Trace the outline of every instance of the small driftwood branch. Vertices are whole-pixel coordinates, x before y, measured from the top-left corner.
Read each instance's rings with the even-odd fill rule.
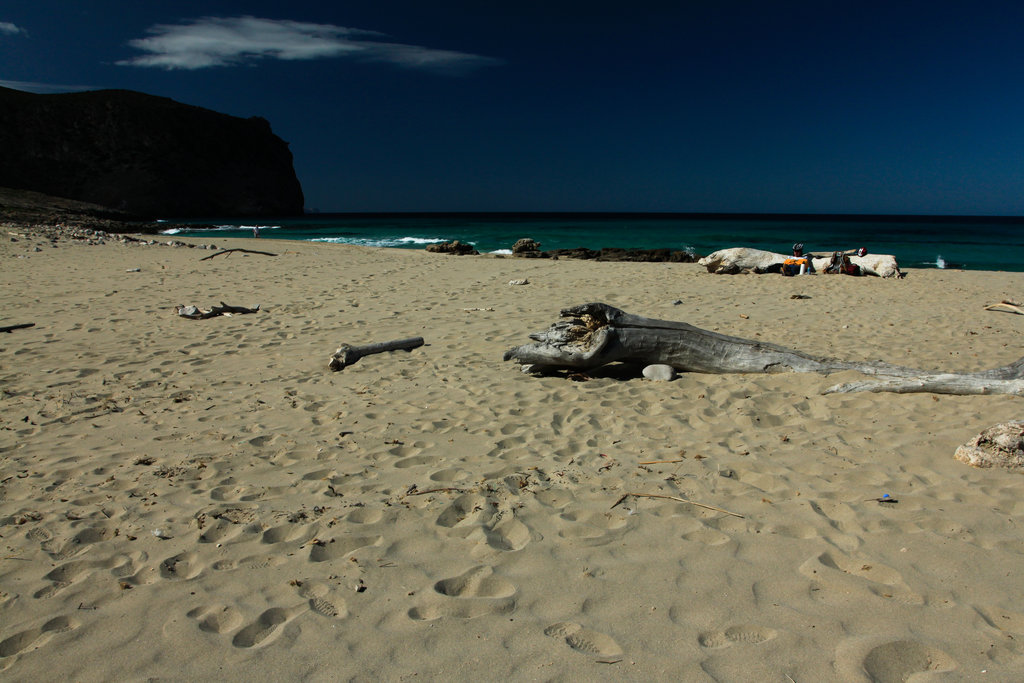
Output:
[[[1002,367],[971,373],[946,373],[895,365],[879,361],[850,361],[816,356],[770,343],[719,334],[682,322],[656,320],[630,314],[603,303],[590,303],[562,310],[561,319],[547,330],[528,335],[537,343],[515,347],[505,352],[504,358],[533,366],[534,373],[558,368],[583,371],[616,362],[670,365],[678,371],[718,374],[739,373],[811,372],[823,374],[851,370],[880,379],[834,386],[824,393],[845,393],[859,391],[909,393],[920,392],[964,395],[991,394],[1024,395],[1024,358]]]
[[[1004,300],[996,304],[985,306],[985,310],[1002,311],[1024,315],[1024,305],[1010,300]]]
[[[223,315],[234,314],[249,314],[258,312],[260,309],[260,304],[253,308],[249,308],[229,305],[221,302],[220,306],[215,306],[208,310],[202,310],[194,306],[186,306],[180,305],[175,308],[179,316],[190,319],[207,319]]]
[[[343,344],[333,354],[329,363],[329,368],[333,371],[338,371],[354,363],[364,356],[391,351],[400,350],[410,351],[424,344],[424,340],[421,336],[357,346]]]
[[[412,490],[405,493],[406,496],[417,496],[440,492],[460,492],[458,493],[466,492],[468,489],[457,487],[441,487],[439,488],[435,488],[424,490]]]
[[[237,252],[272,256],[276,256],[277,254],[268,252],[239,248],[234,248],[230,249],[226,249],[200,259],[202,261],[209,260],[221,255]]]
[[[710,505],[704,504],[679,497],[659,494],[631,493],[626,493],[620,497],[610,509],[614,508],[630,497],[641,497],[648,498],[665,499],[689,504],[740,518],[744,518],[742,514],[735,513]]]
[[[17,324],[8,326],[4,326],[0,327],[0,333],[11,333],[13,330],[29,328],[35,326],[35,323],[24,323],[22,324]]]

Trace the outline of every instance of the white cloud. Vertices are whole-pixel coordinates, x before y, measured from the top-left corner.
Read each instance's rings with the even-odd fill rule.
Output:
[[[38,94],[49,94],[87,91],[98,89],[94,86],[76,85],[66,85],[31,82],[0,80],[0,87],[3,87]]]
[[[0,35],[18,35],[16,34],[26,33],[23,29],[19,27],[12,23],[6,22],[0,22]]]
[[[456,72],[501,63],[497,60],[470,54],[380,41],[381,33],[333,25],[268,19],[246,16],[231,18],[206,17],[180,24],[159,24],[148,29],[149,37],[130,41],[129,45],[148,54],[116,62],[121,65],[189,70],[242,64],[266,58],[285,60],[307,60],[329,58],[347,58],[392,63],[403,67]]]

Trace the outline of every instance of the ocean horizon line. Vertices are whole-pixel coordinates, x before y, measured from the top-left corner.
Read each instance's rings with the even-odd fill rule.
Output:
[[[969,222],[1024,223],[1024,215],[911,214],[807,213],[700,212],[634,211],[315,211],[308,211],[299,216],[289,217],[285,216],[275,217],[280,219],[299,218],[377,218],[400,217],[410,218],[453,217],[471,218],[475,217],[544,218],[586,217],[603,218],[671,218],[705,220],[751,220],[768,221],[772,220],[803,221],[825,220],[838,222],[849,221],[912,222]],[[233,217],[221,217],[228,220]]]

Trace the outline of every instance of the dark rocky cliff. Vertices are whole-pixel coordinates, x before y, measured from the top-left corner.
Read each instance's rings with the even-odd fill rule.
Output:
[[[302,214],[303,196],[287,144],[274,134],[268,122],[261,118],[243,119],[137,92],[114,90],[48,95],[31,94],[0,87],[0,185],[89,202],[145,217],[283,216]]]

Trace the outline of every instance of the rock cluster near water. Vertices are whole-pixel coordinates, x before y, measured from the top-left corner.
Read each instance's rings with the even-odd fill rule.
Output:
[[[608,247],[595,250],[583,247],[542,251],[540,243],[530,238],[524,238],[517,241],[512,248],[513,256],[527,258],[568,258],[589,260],[627,262],[677,262],[688,263],[697,261],[700,257],[690,252],[680,250],[660,249],[631,249],[615,247]]]
[[[6,231],[6,239],[13,243],[24,242],[29,251],[41,252],[43,246],[58,247],[62,241],[97,246],[113,243],[144,246],[162,246],[196,248],[214,250],[218,248],[215,244],[196,244],[174,239],[139,238],[132,235],[104,231],[61,224],[51,225],[28,225],[13,223],[0,223],[0,230]]]
[[[127,215],[92,204],[50,196],[33,192],[0,187],[0,235],[11,242],[22,242],[33,251],[41,251],[43,246],[57,247],[62,241],[99,245],[115,242],[137,245],[193,247],[197,245],[173,239],[159,239],[156,233],[176,227],[184,227],[177,224],[131,221]],[[198,245],[202,248],[215,249],[214,245]],[[151,238],[141,238],[134,235],[155,235]]]
[[[478,255],[479,253],[471,244],[465,243],[456,240],[451,242],[446,242],[431,244],[426,247],[426,251],[434,253],[441,253],[457,255]]]

